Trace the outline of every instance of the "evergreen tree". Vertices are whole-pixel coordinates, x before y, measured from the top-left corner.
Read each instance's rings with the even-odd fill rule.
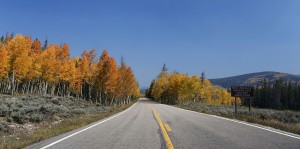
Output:
[[[205,82],[203,81],[207,78],[206,77],[204,70],[201,74],[201,80],[202,84]]]
[[[44,45],[42,49],[43,51],[46,50],[47,46],[48,48],[48,41],[46,36],[46,39],[44,43]]]
[[[3,43],[4,43],[5,39],[4,41],[4,37],[3,35],[0,39],[0,42]]]
[[[168,67],[167,69],[166,64],[163,64],[162,71],[163,72],[167,72],[168,71]]]
[[[274,105],[273,107],[277,109],[281,109],[282,107],[281,99],[282,97],[282,91],[281,93],[283,82],[282,78],[279,78],[281,79],[275,81],[274,90],[275,94],[274,92],[275,95],[274,100]]]
[[[147,97],[151,99],[153,98],[152,93],[153,88],[155,83],[155,79],[154,81],[153,79],[150,85],[150,88],[149,88],[147,93],[146,94]]]

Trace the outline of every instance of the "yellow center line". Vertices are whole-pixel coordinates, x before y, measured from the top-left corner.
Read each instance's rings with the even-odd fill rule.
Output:
[[[170,138],[169,137],[165,128],[160,118],[158,113],[151,107],[147,105],[148,108],[151,109],[159,125],[162,132],[164,138],[166,142],[167,149],[174,149],[174,147],[172,143]]]
[[[166,122],[164,125],[167,131],[170,132],[172,131],[170,127]]]

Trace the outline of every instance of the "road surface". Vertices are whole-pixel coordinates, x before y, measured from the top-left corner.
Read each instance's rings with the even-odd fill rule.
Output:
[[[173,148],[184,149],[213,149],[222,148],[229,149],[236,148],[240,149],[247,148],[266,148],[274,149],[278,148],[291,149],[300,149],[300,139],[299,135],[290,134],[265,127],[239,122],[199,113],[189,111],[153,102],[146,99],[140,99],[137,103],[127,110],[111,117],[82,128],[58,136],[27,147],[28,148],[78,149],[147,149]]]

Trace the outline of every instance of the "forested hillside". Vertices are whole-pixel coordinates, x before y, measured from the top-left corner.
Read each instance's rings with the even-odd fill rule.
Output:
[[[161,103],[174,104],[186,102],[200,102],[213,105],[232,105],[235,99],[231,97],[230,93],[226,90],[218,86],[213,86],[208,79],[205,78],[205,74],[202,73],[201,77],[195,76],[190,76],[186,74],[181,74],[176,72],[169,74],[165,65],[164,66],[161,72],[156,79],[152,81],[149,89],[147,90],[146,95],[150,98]]]
[[[296,82],[300,82],[300,76],[298,75],[294,75],[286,73],[276,72],[269,71],[267,72],[262,72],[252,73],[241,75],[223,78],[215,79],[210,79],[211,83],[214,85],[218,85],[225,88],[229,88],[232,86],[241,86],[239,85],[252,86],[261,85],[263,80],[263,79],[267,79],[269,84],[272,84],[276,82],[276,80],[282,79],[285,81]]]
[[[189,76],[186,74],[181,74],[177,72],[169,74],[164,64],[163,69],[156,79],[152,81],[150,87],[146,92],[146,96],[154,100],[162,103],[173,104],[183,103],[188,102],[192,102],[203,103],[211,105],[233,105],[234,100],[231,96],[229,91],[219,86],[213,86],[209,80],[205,78],[205,74],[202,73],[201,77],[195,76]],[[300,110],[300,84],[294,81],[287,81],[282,78],[274,81],[268,81],[268,78],[263,78],[255,87],[254,97],[252,99],[252,106],[260,108],[267,108],[285,110],[283,109]],[[248,106],[249,102],[249,98],[238,99],[238,101],[241,105]]]
[[[253,73],[236,76],[226,78],[216,79],[209,79],[213,84],[221,86],[225,88],[229,88],[232,86],[238,86],[242,85],[251,86],[255,86],[255,91],[252,104],[254,107],[263,108],[268,108],[277,109],[284,110],[282,109],[300,110],[300,76],[285,73],[275,72],[259,72],[257,73]],[[249,98],[245,100],[242,100],[242,105],[248,106],[249,102]]]
[[[275,81],[275,83],[269,83],[267,79],[262,80],[262,85],[256,86],[253,101],[253,106],[261,108],[283,109],[300,110],[300,84],[298,83],[293,82],[289,81],[284,81],[284,79],[280,79]]]
[[[47,94],[59,96],[71,96],[84,99],[96,103],[107,104],[119,104],[126,103],[134,96],[139,96],[139,88],[131,67],[127,66],[123,58],[119,67],[114,58],[108,54],[108,53],[105,49],[98,60],[94,59],[96,55],[95,50],[84,51],[80,57],[70,58],[69,45],[65,44],[58,45],[54,44],[48,44],[47,39],[43,45],[38,39],[32,40],[30,36],[24,36],[19,34],[14,37],[13,35],[7,35],[0,39],[0,93],[5,94],[17,95],[22,94]]]

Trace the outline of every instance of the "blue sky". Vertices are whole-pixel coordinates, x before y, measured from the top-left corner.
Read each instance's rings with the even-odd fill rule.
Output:
[[[217,78],[261,71],[277,71],[295,74],[300,74],[300,1],[296,0],[181,0],[134,0],[82,1],[52,0],[46,1],[36,0],[23,1],[11,0],[9,1],[1,1],[0,10],[0,35],[4,35],[8,32],[18,34],[30,35],[34,38],[38,38],[43,42],[47,36],[50,43],[69,43],[71,50],[71,57],[80,56],[83,50],[95,48],[99,56],[104,49],[108,49],[110,55],[113,55],[118,61],[123,54],[127,63],[132,67],[141,87],[148,86],[160,71],[165,62],[170,71],[175,70],[192,75],[200,75],[202,71],[206,72],[208,78]]]

